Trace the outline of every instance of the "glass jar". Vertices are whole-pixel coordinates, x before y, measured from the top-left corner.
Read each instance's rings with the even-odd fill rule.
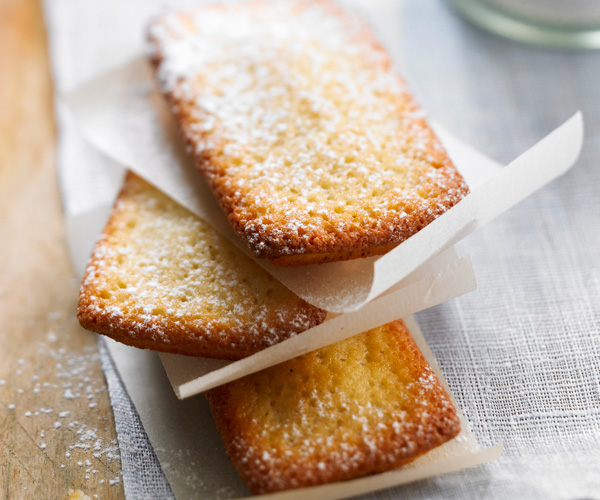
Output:
[[[448,0],[465,18],[494,33],[520,41],[542,45],[570,48],[600,48],[600,0]]]

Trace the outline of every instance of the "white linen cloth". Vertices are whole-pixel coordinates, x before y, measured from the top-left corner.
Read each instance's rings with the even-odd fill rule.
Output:
[[[498,463],[374,494],[364,498],[544,498],[600,498],[600,204],[600,52],[562,52],[530,48],[483,33],[457,18],[440,0],[404,0],[402,18],[396,19],[404,45],[397,49],[402,56],[404,74],[425,110],[457,135],[499,160],[509,160],[581,108],[588,125],[583,155],[574,169],[467,239],[462,245],[474,258],[480,290],[417,315],[420,326],[482,447],[503,441],[506,450]],[[142,30],[149,16],[175,4],[161,0],[87,0],[48,0],[45,5],[56,91],[63,94],[96,75],[129,60],[143,48]],[[103,363],[113,404],[122,458],[125,489],[128,498],[167,498],[172,495],[135,410],[104,350]],[[72,195],[83,182],[93,185],[99,198],[109,204],[111,188],[120,181],[106,159],[81,142],[67,116],[59,109],[59,164],[64,192]],[[69,196],[64,198],[66,211],[84,214],[87,200]],[[77,174],[80,162],[93,165],[93,177]]]

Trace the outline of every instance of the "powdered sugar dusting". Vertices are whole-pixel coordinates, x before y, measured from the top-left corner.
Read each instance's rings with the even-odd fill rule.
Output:
[[[88,326],[102,332],[128,336],[140,342],[153,342],[149,346],[159,350],[171,349],[176,351],[218,357],[239,357],[249,354],[304,330],[324,319],[324,313],[299,299],[218,234],[208,225],[171,201],[167,197],[138,178],[130,176],[127,182],[128,189],[116,205],[111,225],[98,244],[86,272],[82,286],[80,316],[96,318]]]
[[[308,248],[329,251],[401,241],[461,199],[467,190],[400,79],[391,70],[387,56],[381,51],[364,25],[353,16],[342,14],[327,2],[265,2],[205,8],[190,13],[169,15],[154,23],[149,36],[156,42],[159,82],[172,101],[174,114],[180,116],[183,132],[198,163],[215,190],[234,225],[259,255],[304,253]]]
[[[11,410],[6,429],[28,435],[40,455],[44,455],[44,468],[50,462],[60,469],[72,469],[82,463],[86,473],[81,476],[82,486],[87,490],[94,490],[102,477],[113,478],[118,474],[120,457],[117,441],[106,439],[111,423],[101,416],[97,409],[100,399],[107,405],[104,381],[100,374],[99,355],[96,346],[90,346],[79,350],[62,348],[59,336],[54,334],[50,337],[40,334],[45,341],[37,345],[38,360],[45,365],[42,371],[30,359],[16,359],[11,371],[18,365],[23,371],[22,375],[6,382],[1,389],[0,399],[11,402],[6,406]],[[10,449],[16,441],[11,439],[3,443]],[[88,405],[81,405],[83,401],[95,404],[94,409],[89,409]],[[16,457],[21,456],[21,451],[15,450]]]
[[[209,392],[209,398],[229,451],[241,475],[255,492],[265,492],[357,477],[390,469],[442,444],[456,435],[460,427],[458,417],[449,397],[401,323],[401,321],[370,331],[239,380]]]

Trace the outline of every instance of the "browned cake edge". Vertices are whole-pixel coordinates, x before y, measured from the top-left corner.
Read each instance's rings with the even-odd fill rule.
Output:
[[[419,231],[457,203],[469,192],[468,186],[447,155],[444,148],[424,117],[413,119],[420,122],[432,142],[437,145],[442,153],[437,155],[436,161],[442,164],[436,170],[445,177],[446,193],[431,199],[425,209],[419,213],[412,212],[409,217],[403,218],[394,212],[380,216],[378,227],[366,227],[360,232],[346,228],[338,228],[333,232],[322,231],[313,235],[310,242],[289,237],[283,245],[278,241],[283,228],[274,230],[267,228],[259,235],[247,233],[236,209],[240,194],[231,190],[225,174],[227,165],[220,161],[213,150],[198,150],[197,145],[204,133],[191,126],[194,122],[192,109],[181,97],[180,85],[176,85],[175,90],[163,93],[175,118],[188,151],[193,157],[196,166],[213,191],[221,207],[237,233],[258,258],[265,258],[277,266],[295,266],[327,263],[384,254]],[[349,23],[355,20],[350,13],[330,0],[304,0],[306,4],[314,3],[320,5],[331,15]],[[386,70],[393,65],[386,51],[376,38],[372,30],[366,23],[362,22],[361,37],[377,51],[384,55]],[[156,73],[163,59],[160,43],[151,34],[150,28],[147,36],[154,49],[150,60]],[[432,180],[425,180],[421,185],[421,191],[431,192],[440,191]],[[412,96],[406,91],[406,98],[415,110],[420,109]],[[198,8],[219,8],[216,4]],[[393,75],[403,83],[402,77]],[[261,4],[258,0],[249,4]],[[160,23],[160,18],[153,22]]]
[[[95,264],[99,259],[108,237],[116,226],[120,214],[117,208],[119,201],[127,199],[137,188],[140,179],[133,172],[128,171],[110,217],[95,247],[83,277],[79,297],[77,317],[81,326],[86,329],[106,336],[130,346],[162,352],[230,360],[237,360],[251,355],[291,336],[321,323],[325,320],[326,312],[303,301],[302,317],[305,321],[300,329],[292,324],[296,316],[292,311],[278,333],[278,337],[275,341],[268,331],[253,330],[252,335],[242,328],[233,328],[227,325],[222,325],[218,328],[202,329],[193,325],[175,324],[157,319],[153,327],[157,327],[168,337],[168,341],[152,338],[152,333],[133,318],[125,316],[110,316],[95,305],[93,288],[84,285],[90,274],[94,272]]]
[[[357,453],[360,457],[360,465],[351,469],[344,467],[345,464],[330,460],[324,460],[321,464],[304,462],[291,473],[289,467],[282,466],[279,470],[268,470],[264,463],[263,455],[266,451],[257,446],[252,446],[252,436],[248,437],[246,422],[236,407],[236,402],[229,392],[229,386],[236,383],[236,381],[205,392],[212,414],[228,454],[240,476],[254,494],[260,494],[349,480],[385,472],[410,463],[420,456],[454,438],[460,433],[461,427],[460,420],[451,398],[433,371],[431,370],[435,382],[430,393],[430,398],[443,398],[451,404],[437,408],[437,413],[431,417],[428,433],[421,433],[416,436],[396,435],[387,435],[383,443],[378,441],[379,448],[375,450],[365,442],[361,443]],[[402,320],[398,320],[383,326],[389,331],[389,335],[395,335],[398,340],[399,347],[412,351],[415,365],[431,368]],[[302,457],[290,457],[289,461],[297,459]]]
[[[312,253],[291,255],[285,255],[280,257],[268,258],[270,262],[278,266],[285,267],[289,267],[328,263],[368,257],[385,254],[401,243],[390,243],[392,244],[370,247],[346,252],[328,253],[322,253],[316,254]]]

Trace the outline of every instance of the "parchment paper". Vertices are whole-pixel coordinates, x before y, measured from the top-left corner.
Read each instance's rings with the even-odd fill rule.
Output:
[[[475,277],[469,256],[457,260],[453,250],[434,259],[422,275],[409,277],[408,283],[400,283],[378,298],[368,303],[358,311],[334,316],[323,323],[306,331],[239,361],[229,363],[219,360],[213,360],[160,353],[161,358],[177,396],[182,399],[189,397],[209,389],[325,346],[443,302],[462,294],[475,290],[476,286]]]
[[[227,457],[204,397],[200,396],[182,401],[176,399],[156,353],[137,349],[109,340],[107,345],[138,411],[145,429],[177,498],[199,498],[208,499],[245,498],[250,494]],[[498,458],[502,450],[501,445],[483,450],[478,445],[459,408],[462,430],[457,438],[430,452],[405,467],[386,473],[355,480],[267,495],[250,497],[288,500],[309,498],[313,500],[338,499],[378,490],[481,464]],[[412,318],[405,318],[406,324],[418,345],[445,387],[450,390],[417,325]]]
[[[581,149],[583,132],[582,118],[579,113],[496,174],[497,164],[476,153],[465,153],[466,148],[442,130],[438,129],[450,155],[472,189],[471,193],[458,204],[415,235],[383,256],[328,264],[288,268],[281,268],[262,260],[256,261],[294,292],[312,304],[332,312],[346,312],[355,311],[400,281],[424,263],[508,209],[548,182],[568,170],[574,163]],[[249,255],[248,249],[235,234],[213,196],[185,152],[169,110],[154,84],[149,66],[143,57],[115,71],[98,78],[68,95],[66,100],[87,140],[106,155],[131,169],[209,223]]]

